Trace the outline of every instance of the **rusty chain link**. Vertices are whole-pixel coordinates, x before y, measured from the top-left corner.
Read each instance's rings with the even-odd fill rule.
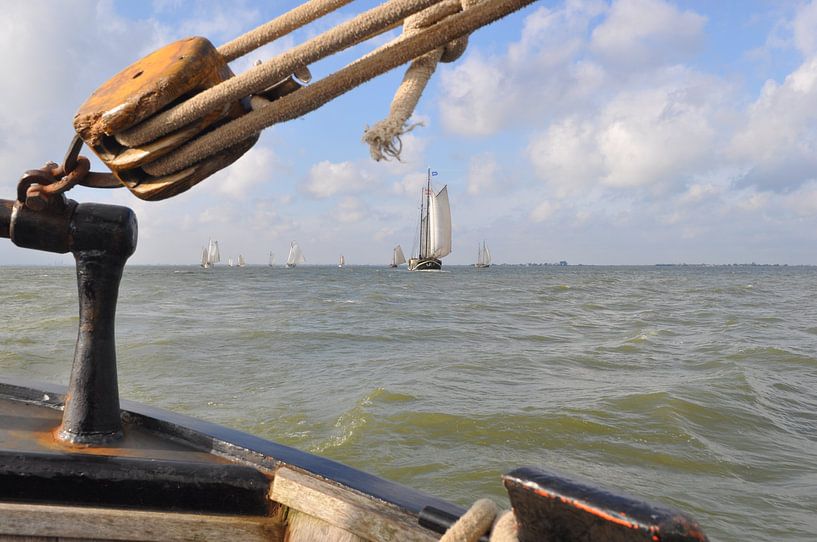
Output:
[[[90,172],[90,159],[79,155],[83,142],[79,135],[75,135],[70,143],[62,164],[49,162],[41,168],[26,171],[18,183],[17,199],[31,210],[40,211],[53,202],[61,202],[65,199],[60,196],[77,185],[98,188],[117,188],[121,186],[119,180],[111,173]]]

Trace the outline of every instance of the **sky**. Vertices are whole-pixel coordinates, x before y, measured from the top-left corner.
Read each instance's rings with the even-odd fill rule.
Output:
[[[348,264],[388,264],[394,244],[400,244],[408,255],[416,241],[421,188],[431,167],[437,189],[447,183],[452,207],[453,251],[444,264],[470,264],[476,260],[478,242],[487,241],[495,263],[568,262],[572,264],[737,263],[817,264],[817,1],[785,0],[542,0],[472,35],[461,59],[438,67],[410,122],[422,124],[404,136],[401,160],[374,162],[361,139],[365,128],[384,118],[405,68],[398,68],[298,119],[270,127],[242,159],[178,197],[159,202],[142,202],[124,189],[109,191],[75,188],[70,198],[133,207],[139,219],[139,246],[130,261],[135,264],[197,264],[208,239],[218,239],[223,259],[243,254],[249,264],[266,264],[270,250],[282,261],[292,240],[298,240],[309,264],[332,264],[343,254]],[[5,2],[0,25],[0,161],[5,170],[0,196],[11,200],[22,172],[62,158],[73,133],[73,114],[95,88],[137,59],[175,40],[193,35],[205,36],[217,46],[297,6],[296,2],[239,0],[75,0],[68,2]],[[238,74],[260,59],[265,61],[376,4],[359,0],[230,64]],[[72,263],[71,256],[25,251],[4,240],[0,245],[0,265]],[[400,32],[396,31],[309,66],[315,80],[326,76]]]

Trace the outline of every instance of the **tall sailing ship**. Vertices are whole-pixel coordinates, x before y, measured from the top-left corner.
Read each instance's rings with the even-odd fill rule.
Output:
[[[390,265],[391,268],[395,268],[404,263],[407,263],[402,249],[399,244],[394,247],[392,259]]]
[[[220,256],[218,242],[211,239],[208,243],[208,246],[202,250],[202,257],[200,265],[204,268],[208,268],[213,267],[216,263],[220,261]]]
[[[422,191],[419,233],[419,243],[417,256],[409,259],[408,264],[409,271],[430,270],[440,270],[442,265],[442,258],[451,253],[452,243],[452,233],[450,208],[446,184],[437,194],[433,190],[431,184],[431,176],[437,174],[431,172],[429,167],[427,174],[427,185]]]
[[[299,264],[306,262],[300,247],[296,241],[292,241],[291,244],[290,250],[286,264],[286,268],[292,268]]]
[[[483,241],[482,245],[478,247],[478,254],[476,263],[474,264],[476,268],[485,268],[490,267],[491,263],[491,256],[485,241]]]

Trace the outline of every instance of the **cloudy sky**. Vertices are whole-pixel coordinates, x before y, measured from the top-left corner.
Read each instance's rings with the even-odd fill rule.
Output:
[[[399,242],[408,254],[416,236],[419,197],[427,166],[440,173],[433,180],[449,186],[454,227],[454,250],[447,264],[473,263],[479,241],[487,240],[497,263],[568,261],[587,264],[724,263],[739,262],[817,264],[817,2],[778,0],[543,0],[472,36],[467,52],[457,63],[440,65],[412,120],[423,124],[404,137],[402,162],[373,162],[361,138],[364,128],[385,117],[403,69],[393,71],[304,117],[266,130],[257,145],[238,162],[182,195],[163,202],[142,202],[126,191],[73,190],[72,199],[131,205],[140,219],[140,240],[133,264],[196,264],[207,238],[219,239],[223,255],[244,254],[249,263],[265,263],[270,250],[281,260],[291,240],[299,240],[309,263],[333,263],[342,252],[350,264],[385,264]],[[0,197],[12,198],[21,172],[61,158],[73,132],[71,122],[76,109],[98,85],[135,60],[171,41],[191,35],[207,36],[217,46],[297,5],[292,1],[73,0],[6,2],[0,24],[0,63],[6,72],[0,83],[0,160],[5,170]],[[374,4],[359,1],[232,64],[236,72],[287,49]],[[70,262],[70,257],[33,253],[4,242],[0,244],[0,264]],[[382,42],[382,38],[310,67],[317,80]]]

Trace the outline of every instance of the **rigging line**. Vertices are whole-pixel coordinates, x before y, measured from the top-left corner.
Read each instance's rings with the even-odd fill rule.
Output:
[[[224,57],[225,61],[230,62],[307,24],[350,3],[353,0],[309,0],[295,8],[240,36],[219,47],[217,51]]]
[[[397,67],[423,54],[499,19],[530,4],[536,0],[487,0],[471,8],[453,15],[437,24],[422,30],[395,43],[386,44],[373,53],[314,83],[279,99],[260,109],[252,111],[220,127],[185,145],[177,152],[145,165],[143,169],[151,175],[160,176],[171,174],[214,154],[276,123],[294,119],[318,108],[335,98],[381,74]]]
[[[399,21],[434,4],[440,0],[390,0],[347,21],[308,41],[215,86],[203,91],[168,111],[158,114],[131,128],[115,135],[120,143],[129,147],[135,147],[153,140],[197,119],[211,111],[264,89],[286,78],[298,68],[319,60],[355,44],[362,38],[367,37],[383,27]]]

